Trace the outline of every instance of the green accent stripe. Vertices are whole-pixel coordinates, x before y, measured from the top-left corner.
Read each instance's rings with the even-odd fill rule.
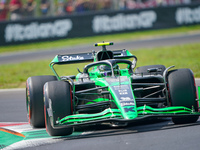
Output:
[[[94,114],[80,114],[68,116],[60,120],[59,119],[59,123],[63,124],[64,123],[73,124],[77,124],[78,122],[80,123],[90,121],[105,119],[110,118],[121,118],[121,114],[119,110],[117,109],[107,109],[102,112]]]
[[[123,118],[121,113],[120,110],[116,109],[107,109],[102,112],[94,114],[80,114],[68,116],[58,121],[61,124],[66,124],[70,125],[82,123],[86,123],[91,121],[95,121],[112,118],[121,119],[126,119],[124,118]],[[179,106],[181,107],[175,107],[157,108],[153,108],[149,106],[141,106],[137,108],[138,116],[139,117],[149,115],[185,115],[189,114],[200,115],[200,113],[196,112],[195,112],[191,109],[185,107]]]
[[[190,111],[191,113],[192,110],[188,108],[182,106],[178,107],[175,106],[173,107],[157,108],[153,108],[149,106],[141,106],[137,108],[138,111],[143,110],[148,110],[158,112],[166,112],[166,111],[168,112],[172,111],[181,110]]]
[[[197,114],[197,112],[193,112],[192,109],[190,109],[185,107],[179,106],[181,107],[174,107],[158,108],[153,108],[149,106],[141,106],[137,108],[138,114],[141,115],[149,115],[153,114],[151,115],[158,114]]]
[[[198,96],[198,99],[200,99],[200,86],[198,86],[198,94],[197,92]],[[199,107],[200,107],[200,101],[197,102]]]

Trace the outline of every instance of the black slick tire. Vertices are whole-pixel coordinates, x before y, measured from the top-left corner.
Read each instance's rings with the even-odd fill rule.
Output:
[[[171,104],[171,106],[183,106],[192,109],[192,108],[196,110],[194,111],[198,111],[198,108],[196,100],[196,90],[194,77],[192,71],[189,69],[176,69],[178,70],[173,70],[168,73],[168,80],[169,96]],[[172,121],[176,124],[193,123],[197,121],[199,117],[200,116],[190,116],[186,117],[172,117]]]
[[[54,118],[53,119],[53,124],[56,124],[56,120],[61,119],[69,115],[72,115],[72,93],[71,88],[69,82],[59,81],[54,81],[50,82],[47,82],[44,86],[44,101],[45,121],[47,133],[52,136],[64,136],[72,134],[73,130],[73,128],[71,127],[57,128],[53,128],[53,127],[50,120],[51,120],[50,117]]]
[[[57,80],[55,76],[34,76],[28,78],[26,84],[26,102],[27,114],[28,120],[31,126],[35,128],[40,128],[45,127],[44,112],[43,92],[43,87],[46,82],[51,81]]]

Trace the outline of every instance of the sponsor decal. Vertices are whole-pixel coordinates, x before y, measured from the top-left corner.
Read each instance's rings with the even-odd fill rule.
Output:
[[[148,10],[150,11],[143,11],[137,14],[126,14],[120,13],[116,15],[111,17],[107,15],[99,15],[95,16],[92,22],[93,24],[92,23],[93,32],[96,33],[104,33],[108,32],[117,31],[131,30],[136,29],[149,28],[153,27],[153,23],[157,20],[157,16],[155,12],[152,10]]]
[[[121,97],[120,102],[125,101],[132,101],[134,100],[129,97]]]
[[[116,82],[122,82],[129,81],[129,79],[125,76],[121,77],[113,78],[109,78],[109,80],[107,82],[111,83]],[[115,70],[115,69],[114,68],[114,70]]]
[[[200,6],[196,8],[183,7],[185,8],[178,8],[176,11],[175,17],[176,21],[179,25],[185,24],[189,24],[198,23],[200,22]]]
[[[125,112],[135,112],[134,107],[127,107],[129,108],[124,108]]]
[[[129,85],[116,85],[118,86],[113,86],[114,88],[114,90],[121,90],[121,89],[125,90],[129,90],[129,88],[130,90]]]
[[[128,94],[127,90],[125,89],[120,89],[122,90],[118,90],[118,91],[120,95],[124,95]]]
[[[69,19],[63,19],[61,20],[57,20],[53,22],[40,23],[36,22],[31,22],[30,24],[24,25],[23,25],[19,23],[12,24],[8,24],[5,29],[5,34],[4,36],[5,40],[7,43],[12,42],[24,41],[42,39],[60,37],[64,37],[68,35],[68,33],[72,28],[72,21]]]
[[[133,106],[134,104],[134,102],[125,102],[121,103],[121,105],[122,107],[127,106]]]
[[[77,60],[83,60],[85,58],[81,56],[76,55],[78,56],[73,57],[75,56],[62,56],[61,60],[62,58],[62,61],[66,61]]]
[[[127,106],[134,106],[135,105],[134,100],[129,97],[121,97],[120,102],[120,103],[122,107]]]

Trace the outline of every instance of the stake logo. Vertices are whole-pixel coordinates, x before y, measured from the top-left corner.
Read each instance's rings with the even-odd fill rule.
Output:
[[[71,56],[64,56],[62,57],[62,61],[66,61],[75,60],[83,60],[85,58],[81,56],[76,55],[78,56],[75,57]]]

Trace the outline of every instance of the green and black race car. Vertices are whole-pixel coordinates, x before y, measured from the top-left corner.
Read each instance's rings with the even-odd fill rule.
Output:
[[[121,50],[111,51],[106,49],[106,45],[113,45],[112,42],[103,43],[96,43],[95,46],[102,46],[102,50],[97,52],[86,53],[66,55],[57,55],[50,64],[50,68],[54,71],[55,76],[35,76],[27,78],[26,96],[27,112],[30,124],[34,127],[46,127],[48,133],[52,136],[60,136],[72,134],[74,126],[108,123],[113,126],[125,125],[131,122],[135,122],[146,119],[166,117],[171,117],[173,122],[176,124],[185,123],[192,123],[197,121],[200,115],[194,76],[190,69],[176,69],[172,70],[173,66],[167,68],[163,65],[154,65],[144,66],[136,68],[137,57],[133,55],[127,50]],[[79,73],[75,76],[59,76],[55,70],[53,65],[61,65],[75,63],[81,63],[84,62],[92,62],[84,67],[82,72],[78,69]],[[133,61],[129,60],[133,57]]]

